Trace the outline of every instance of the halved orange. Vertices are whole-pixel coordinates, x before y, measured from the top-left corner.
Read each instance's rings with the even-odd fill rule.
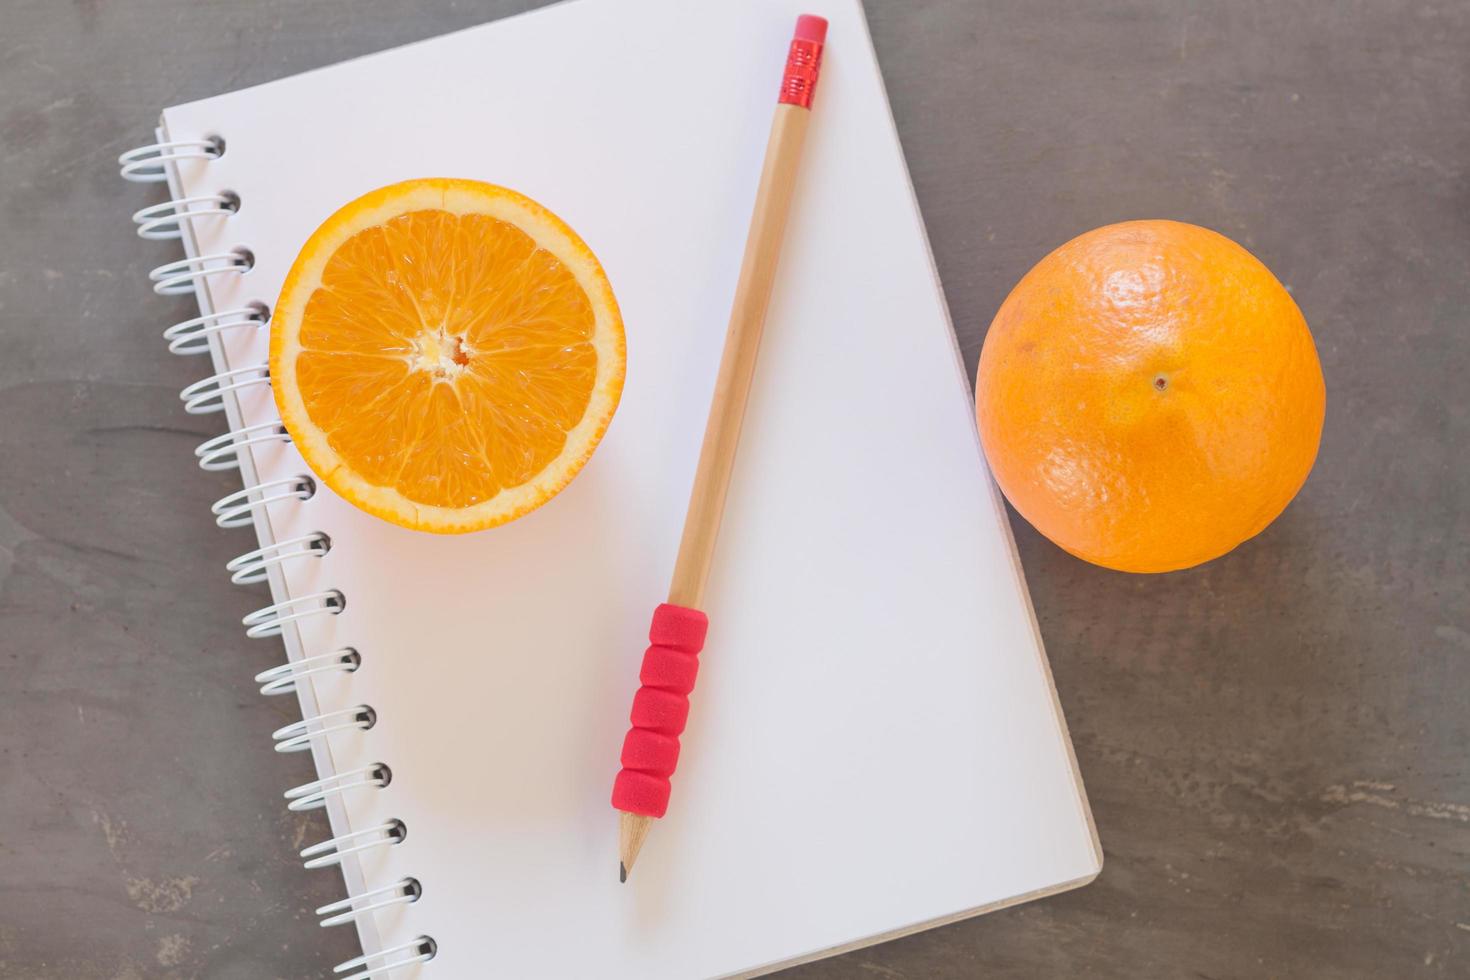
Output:
[[[625,371],[625,340],[621,316],[608,279],[592,251],[563,221],[530,198],[497,185],[462,179],[420,179],[387,186],[359,198],[332,215],[306,242],[286,279],[271,320],[270,373],[280,416],[310,468],[336,493],[369,513],[409,528],[444,533],[468,532],[503,524],[543,504],[567,485],[591,456],[618,406]]]

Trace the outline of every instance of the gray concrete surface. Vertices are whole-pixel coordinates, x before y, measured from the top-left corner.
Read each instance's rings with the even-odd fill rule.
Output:
[[[1152,977],[1470,977],[1470,520],[1470,332],[1470,5],[1461,0],[1306,2],[869,3],[873,33],[966,358],[973,368],[988,321],[1012,283],[1046,251],[1084,229],[1128,217],[1170,217],[1206,224],[1248,245],[1293,289],[1319,341],[1330,397],[1321,459],[1299,500],[1261,537],[1202,569],[1152,579],[1109,573],[1069,558],[1016,520],[1022,556],[1109,860],[1098,883],[1074,893],[792,971],[791,978]],[[259,697],[249,678],[278,657],[274,644],[246,641],[237,621],[260,600],[220,572],[242,539],[209,523],[206,506],[233,484],[194,468],[189,449],[216,427],[181,413],[175,394],[199,366],[164,354],[157,334],[183,307],[147,292],[144,274],[174,249],[134,239],[127,213],[160,197],[116,178],[113,157],[146,138],[159,108],[472,24],[534,4],[365,0],[5,0],[0,15],[0,975],[8,978],[319,977],[356,950],[349,934],[319,929],[308,910],[337,896],[332,875],[304,873],[291,854],[324,828],[281,807],[281,788],[309,778],[304,758],[276,756],[264,734],[288,720],[293,705]]]

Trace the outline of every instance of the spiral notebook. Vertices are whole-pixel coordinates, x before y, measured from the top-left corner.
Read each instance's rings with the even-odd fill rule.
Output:
[[[183,393],[186,411],[219,413],[227,430],[197,450],[204,469],[239,468],[243,488],[214,505],[219,524],[242,527],[242,553],[228,572],[262,596],[247,633],[286,648],[281,666],[257,678],[263,693],[297,696],[304,720],[273,733],[278,750],[311,752],[320,779],[261,804],[326,809],[333,837],[302,850],[303,864],[343,875],[347,897],[321,910],[324,924],[357,929],[365,955],[339,968],[347,976],[676,978],[753,975],[1086,883],[1100,870],[1101,854],[1006,522],[977,443],[971,400],[859,3],[854,0],[580,0],[163,112],[155,145],[123,155],[125,177],[165,183],[172,199],[137,213],[141,236],[180,238],[185,256],[151,274],[157,292],[191,294],[199,305],[166,332],[170,348],[214,369]],[[624,312],[629,354],[624,401],[594,459],[564,493],[526,518],[477,535],[441,537],[402,530],[355,510],[313,479],[276,419],[266,369],[269,307],[301,243],[336,207],[376,186],[419,176],[466,176],[518,188],[561,214],[602,258]],[[608,798],[652,608],[668,585],[788,38],[803,8],[831,19],[823,77],[707,600],[711,626],[673,803],[626,886],[616,876],[616,823]]]

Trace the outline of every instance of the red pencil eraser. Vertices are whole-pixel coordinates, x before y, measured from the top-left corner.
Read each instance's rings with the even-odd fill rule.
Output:
[[[779,103],[810,109],[819,74],[828,23],[826,19],[816,15],[804,14],[799,17],[788,50],[787,59],[778,98]]]
[[[810,14],[799,15],[794,34],[794,39],[809,41],[817,43],[824,43],[828,27],[828,21],[822,17]]]

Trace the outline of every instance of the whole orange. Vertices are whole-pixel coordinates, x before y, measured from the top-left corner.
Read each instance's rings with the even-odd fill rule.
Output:
[[[1160,572],[1184,568],[1218,557],[1261,531],[1282,512],[1304,483],[1317,455],[1325,409],[1325,386],[1316,350],[1304,317],[1288,292],[1261,262],[1232,240],[1208,229],[1174,221],[1148,220],[1113,224],[1081,235],[1057,249],[1032,268],[1003,302],[984,341],[977,377],[977,415],[982,441],[995,478],[1017,511],[1052,541],[1076,556],[1109,568],[1135,572]]]

